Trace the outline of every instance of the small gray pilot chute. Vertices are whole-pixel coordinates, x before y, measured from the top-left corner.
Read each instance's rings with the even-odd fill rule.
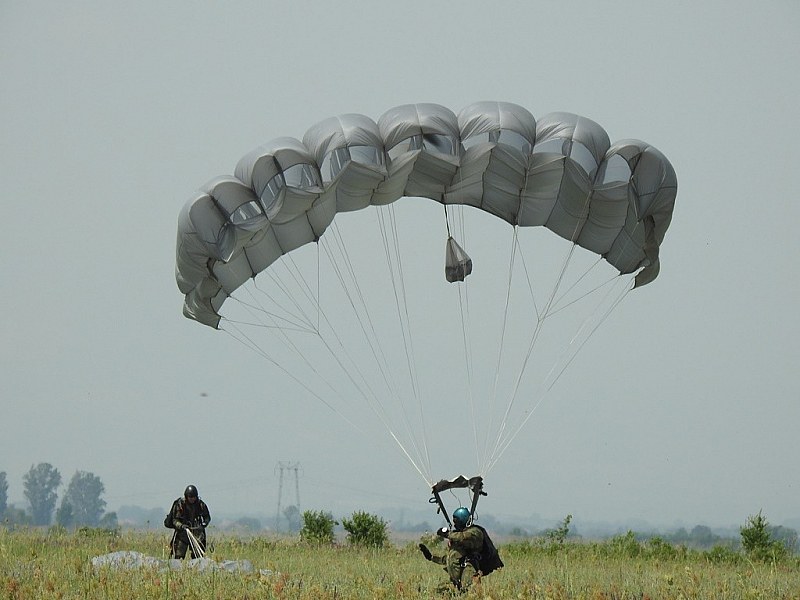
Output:
[[[448,282],[452,282],[463,281],[472,271],[472,260],[451,235],[447,240],[446,247],[446,255],[445,274]]]

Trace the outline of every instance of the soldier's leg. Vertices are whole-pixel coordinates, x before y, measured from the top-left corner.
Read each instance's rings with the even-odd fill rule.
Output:
[[[450,578],[451,583],[458,589],[462,589],[462,579],[464,568],[460,557],[453,554],[448,557],[446,569]]]
[[[176,538],[173,548],[173,558],[181,559],[185,558],[188,547],[188,543],[184,542],[180,538]]]
[[[461,584],[464,591],[468,590],[472,585],[476,583],[480,583],[480,577],[475,567],[471,562],[467,562],[467,563],[463,569],[461,577]]]

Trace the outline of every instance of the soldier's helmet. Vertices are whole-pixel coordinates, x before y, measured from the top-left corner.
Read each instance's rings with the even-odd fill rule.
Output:
[[[196,498],[198,497],[198,493],[197,488],[193,485],[188,485],[185,489],[184,493],[184,497],[187,498]]]
[[[471,515],[469,510],[465,507],[459,507],[454,511],[453,516],[453,523],[456,529],[459,530],[464,529],[467,525],[469,521]]]

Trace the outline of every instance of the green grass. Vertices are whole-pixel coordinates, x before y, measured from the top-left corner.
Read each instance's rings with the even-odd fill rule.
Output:
[[[8,532],[0,527],[0,599],[110,599],[133,598],[174,599],[296,599],[300,600],[363,599],[418,599],[442,596],[435,591],[446,578],[439,566],[424,561],[415,544],[376,549],[306,545],[297,541],[264,537],[242,538],[212,534],[214,560],[250,560],[257,571],[248,575],[220,572],[163,571],[143,569],[133,571],[93,570],[90,558],[119,550],[131,550],[166,559],[169,533],[127,532],[116,534],[99,531],[64,533],[31,530]],[[522,542],[499,545],[506,568],[484,579],[481,588],[470,592],[469,598],[624,600],[663,599],[800,599],[800,565],[795,558],[776,563],[752,563],[739,554],[716,561],[711,553],[689,551],[665,552],[662,546],[656,553],[646,545],[619,544],[619,540],[600,543],[568,543],[561,545]],[[275,572],[270,575],[258,574],[263,568]]]

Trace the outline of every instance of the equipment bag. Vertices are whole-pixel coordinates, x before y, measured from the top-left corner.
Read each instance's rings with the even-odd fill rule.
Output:
[[[504,566],[497,550],[486,530],[481,526],[473,524],[473,526],[479,528],[483,534],[483,542],[478,559],[478,565],[482,575],[487,575],[495,570]]]

